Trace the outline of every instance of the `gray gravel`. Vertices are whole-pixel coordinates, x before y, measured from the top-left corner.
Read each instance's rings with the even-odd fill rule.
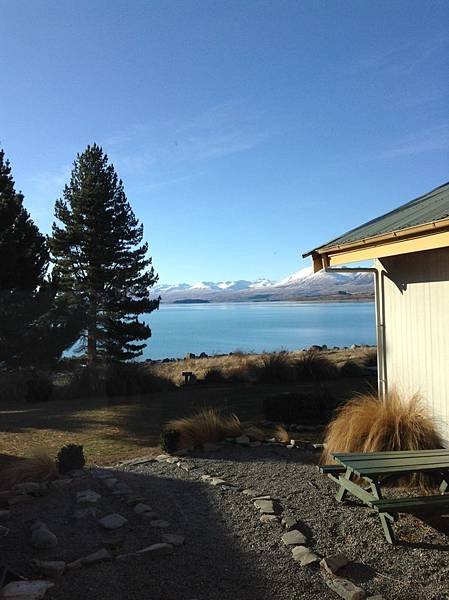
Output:
[[[334,501],[335,485],[317,472],[314,455],[277,446],[265,446],[251,449],[226,444],[216,452],[190,454],[186,461],[193,467],[188,473],[174,464],[153,462],[114,469],[110,475],[125,483],[171,526],[166,529],[152,528],[148,518],[138,513],[98,480],[84,479],[29,504],[13,507],[9,536],[1,540],[0,558],[18,571],[30,576],[31,571],[27,564],[31,558],[72,561],[104,547],[117,554],[132,552],[161,541],[166,533],[185,535],[185,544],[174,548],[173,554],[152,558],[146,555],[93,565],[65,574],[44,598],[63,600],[110,598],[124,600],[256,600],[337,599],[336,595],[324,583],[318,565],[302,567],[292,559],[291,550],[281,541],[282,525],[276,522],[261,523],[251,497],[238,491],[247,488],[275,498],[281,515],[295,517],[312,551],[321,556],[343,552],[353,561],[338,573],[364,588],[368,595],[382,594],[386,600],[443,600],[449,598],[447,580],[449,573],[449,537],[410,516],[402,518],[397,529],[409,545],[392,547],[385,542],[377,515],[353,500],[340,505]],[[93,517],[75,520],[72,513],[81,506],[76,503],[76,492],[89,487],[102,495],[96,506],[99,517],[112,513],[122,514],[129,522],[116,531],[104,531]],[[36,518],[42,519],[59,538],[58,549],[35,552],[25,541],[29,536],[29,524]],[[240,487],[214,486],[200,478],[207,473]]]

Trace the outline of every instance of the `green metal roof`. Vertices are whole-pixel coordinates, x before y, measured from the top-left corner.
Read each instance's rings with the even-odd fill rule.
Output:
[[[341,236],[330,241],[323,245],[316,248],[316,250],[325,250],[336,246],[359,241],[400,230],[441,220],[449,217],[449,181],[431,191],[407,203],[402,205],[396,209],[366,223],[349,231]],[[303,255],[304,257],[309,255],[314,251],[311,251]]]

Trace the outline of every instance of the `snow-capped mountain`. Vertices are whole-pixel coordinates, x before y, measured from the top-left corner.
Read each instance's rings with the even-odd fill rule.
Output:
[[[266,279],[259,279],[254,281],[244,280],[215,282],[201,281],[191,285],[186,283],[172,285],[162,284],[155,286],[154,293],[159,294],[164,302],[189,301],[210,301],[215,302],[277,300],[302,299],[324,297],[330,297],[341,298],[353,295],[367,296],[373,293],[373,276],[369,273],[340,272],[333,273],[322,271],[314,274],[311,267],[306,267],[276,282]]]

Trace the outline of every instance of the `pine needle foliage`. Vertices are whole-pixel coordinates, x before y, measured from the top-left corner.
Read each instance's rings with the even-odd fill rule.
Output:
[[[148,245],[143,242],[143,227],[136,217],[126,197],[123,184],[102,148],[95,144],[76,156],[69,183],[64,188],[63,197],[56,202],[55,215],[57,222],[53,224],[52,236],[49,241],[56,274],[65,295],[70,301],[83,308],[85,319],[80,331],[80,337],[87,350],[88,362],[93,365],[99,358],[108,358],[122,361],[132,359],[141,355],[147,339],[151,336],[151,329],[138,317],[159,308],[159,299],[150,299],[150,289],[158,279],[152,266],[152,259],[147,255]]]

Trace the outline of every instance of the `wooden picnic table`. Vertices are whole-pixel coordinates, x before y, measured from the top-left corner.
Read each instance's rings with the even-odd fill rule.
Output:
[[[336,495],[337,501],[342,501],[348,492],[358,498],[368,506],[378,511],[381,522],[388,543],[394,543],[394,533],[391,525],[396,519],[399,512],[419,512],[425,510],[449,507],[449,494],[445,494],[448,487],[449,477],[449,449],[439,450],[405,451],[366,453],[331,453],[332,458],[339,464],[333,465],[323,465],[319,470],[327,475],[340,486]],[[440,484],[439,490],[441,494],[426,496],[412,496],[397,498],[384,498],[382,487],[386,481],[413,473],[429,473],[439,478]]]

